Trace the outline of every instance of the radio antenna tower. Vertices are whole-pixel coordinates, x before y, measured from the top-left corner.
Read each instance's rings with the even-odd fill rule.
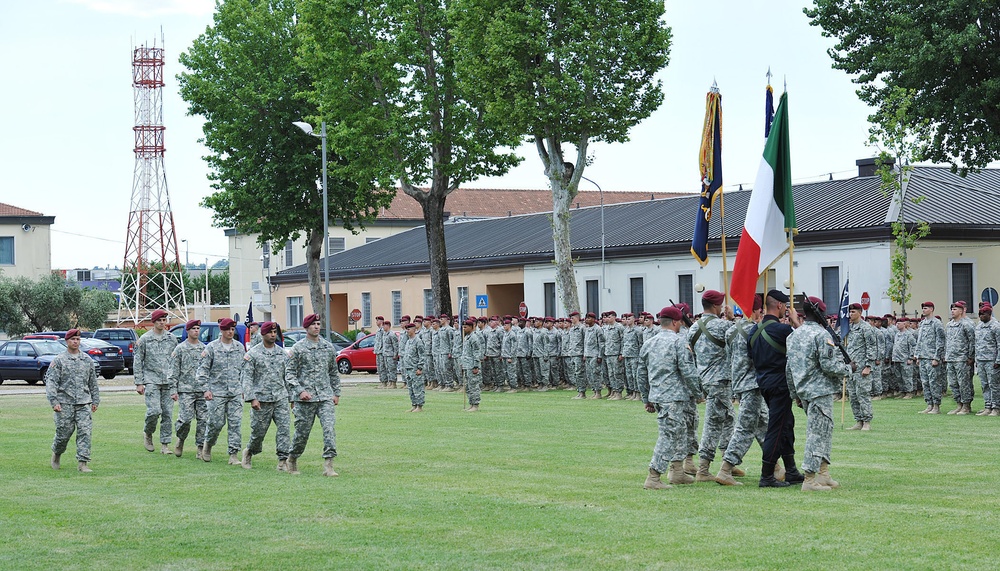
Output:
[[[164,135],[163,114],[164,60],[163,38],[161,33],[161,47],[143,45],[132,48],[132,72],[135,116],[134,141],[135,164],[118,314],[118,323],[130,322],[136,325],[147,319],[151,311],[162,308],[168,312],[169,318],[183,321],[187,319],[181,267],[164,166]]]

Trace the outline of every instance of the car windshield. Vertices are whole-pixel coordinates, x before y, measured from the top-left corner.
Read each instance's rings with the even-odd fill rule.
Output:
[[[47,340],[39,340],[37,341],[30,341],[31,344],[39,355],[59,354],[65,351],[65,347],[57,341]]]

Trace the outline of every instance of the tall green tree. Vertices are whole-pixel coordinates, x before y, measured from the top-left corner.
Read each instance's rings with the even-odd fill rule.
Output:
[[[314,79],[314,88],[308,91],[308,99],[319,107],[315,118],[329,121],[331,147],[345,159],[334,171],[344,178],[390,188],[398,186],[421,205],[429,254],[431,284],[436,312],[452,313],[444,229],[444,210],[447,196],[464,183],[482,176],[502,175],[520,159],[503,148],[515,146],[520,138],[497,131],[485,124],[472,94],[458,81],[455,63],[460,49],[454,41],[454,0],[302,0],[300,25],[302,38],[301,63]]]
[[[204,291],[206,287],[206,281],[208,289],[211,294],[211,303],[216,304],[225,305],[230,304],[230,274],[228,266],[221,269],[213,269],[208,272],[204,272],[196,276],[191,276],[186,270],[183,275],[187,298],[189,303],[194,301],[194,291]]]
[[[189,114],[205,117],[203,141],[211,153],[205,158],[212,170],[209,177],[216,192],[204,199],[203,205],[213,210],[216,226],[233,227],[244,233],[259,233],[259,244],[270,243],[276,250],[287,242],[306,234],[309,289],[314,312],[326,316],[320,266],[324,236],[322,192],[316,183],[321,176],[320,143],[291,124],[295,121],[317,116],[316,106],[295,95],[312,89],[311,76],[298,65],[295,56],[300,44],[295,0],[228,0],[218,3],[213,23],[179,59],[188,71],[178,75],[181,95],[189,105]],[[390,203],[393,193],[380,190],[369,182],[358,182],[336,176],[336,167],[328,182],[330,220],[352,231],[374,218],[380,207]],[[342,157],[330,156],[331,165],[343,163]]]
[[[32,332],[64,330],[74,327],[93,329],[101,327],[107,319],[108,313],[117,307],[117,302],[113,294],[104,290],[78,288],[57,275],[51,274],[35,280],[24,277],[11,278],[0,276],[0,328],[12,337]]]
[[[834,67],[853,75],[860,99],[877,109],[869,120],[879,122],[896,117],[897,92],[907,92],[911,100],[905,122],[912,125],[930,119],[930,135],[917,151],[921,160],[950,163],[964,175],[969,169],[982,167],[1000,158],[1000,11],[996,2],[979,0],[927,0],[920,2],[901,0],[814,0],[813,7],[804,9],[812,24],[821,28],[824,36],[836,38],[838,43],[829,52]]]
[[[558,292],[565,312],[580,309],[570,244],[570,208],[589,160],[588,147],[591,141],[626,142],[631,128],[650,115],[663,102],[662,84],[654,75],[668,64],[670,30],[663,21],[664,7],[662,0],[634,0],[627,2],[593,0],[456,0],[458,68],[467,92],[478,94],[488,124],[499,132],[516,134],[534,143],[553,195],[553,233]]]

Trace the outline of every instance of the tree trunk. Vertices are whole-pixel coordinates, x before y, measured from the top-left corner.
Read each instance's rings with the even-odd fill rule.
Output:
[[[586,164],[586,152],[589,140],[588,136],[582,136],[577,145],[578,154],[576,165],[564,162],[560,142],[554,137],[535,136],[537,150],[545,168],[545,173],[549,181],[553,199],[552,223],[557,292],[565,314],[580,310],[580,305],[573,260],[570,233],[570,208],[573,199],[576,195],[579,182]]]
[[[321,270],[321,261],[323,250],[323,232],[322,228],[308,230],[306,253],[310,298],[312,305],[312,312],[320,315],[325,330],[327,321],[325,296],[324,291],[324,276]],[[289,324],[289,326],[299,327],[299,324]]]
[[[444,313],[452,316],[452,302],[450,294],[450,282],[448,270],[444,226],[444,210],[446,197],[436,193],[431,190],[421,204],[425,223],[425,230],[428,249],[430,268],[431,287],[433,295],[435,312],[439,315]]]

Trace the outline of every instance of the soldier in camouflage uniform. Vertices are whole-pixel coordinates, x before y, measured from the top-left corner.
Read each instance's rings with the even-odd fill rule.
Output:
[[[592,399],[602,399],[602,391],[603,331],[596,323],[596,315],[592,312],[587,314],[585,322],[583,352],[586,371],[587,384],[593,392]]]
[[[530,390],[534,383],[534,377],[531,360],[531,354],[533,339],[533,333],[526,319],[522,319],[519,324],[519,328],[515,330],[517,343],[515,353],[519,380],[519,384],[522,390]]]
[[[623,314],[624,324],[624,329],[622,337],[622,349],[621,354],[624,359],[626,398],[628,400],[636,400],[639,398],[637,390],[636,377],[638,362],[639,349],[642,343],[642,338],[640,330],[636,325],[634,315],[630,313]]]
[[[975,352],[977,363],[977,371],[980,378],[983,396],[985,404],[984,409],[978,412],[977,416],[1000,416],[1000,350],[1000,323],[992,319],[992,306],[987,303],[981,306],[979,310],[979,320],[976,325],[976,345]]]
[[[256,321],[252,321],[248,326],[250,336],[249,337],[249,342],[246,348],[250,348],[254,346],[263,342],[263,337],[259,330],[261,325]]]
[[[219,322],[220,338],[209,343],[202,354],[202,359],[198,369],[198,381],[207,384],[208,389],[204,397],[209,403],[209,424],[201,458],[206,462],[210,462],[212,448],[216,443],[223,427],[227,425],[229,464],[236,465],[240,463],[238,456],[241,446],[242,396],[241,373],[244,362],[245,349],[242,344],[234,340],[236,323],[231,319],[225,318]]]
[[[404,326],[404,337],[405,341],[400,358],[402,365],[403,377],[407,386],[412,406],[409,412],[421,412],[425,402],[425,385],[422,368],[425,354],[424,344],[418,339],[415,324],[409,323]]]
[[[893,339],[893,346],[891,360],[894,371],[893,375],[899,384],[899,388],[903,393],[902,398],[907,400],[913,398],[915,392],[914,383],[914,371],[913,356],[915,349],[915,336],[908,328],[908,318],[902,317],[896,321],[896,333]]]
[[[505,370],[505,376],[509,387],[506,392],[511,393],[516,392],[518,388],[518,369],[516,353],[517,345],[517,337],[516,326],[513,319],[505,318],[503,322],[503,327],[504,331],[501,346],[500,356]]]
[[[286,367],[286,381],[294,402],[295,424],[295,435],[288,463],[289,474],[298,474],[297,461],[305,450],[311,430],[317,416],[322,427],[324,447],[322,455],[324,459],[324,476],[338,476],[333,467],[333,459],[337,454],[335,436],[335,406],[339,404],[341,385],[336,359],[337,349],[328,341],[318,336],[321,330],[320,316],[311,314],[302,321],[308,335],[293,346],[289,362]]]
[[[807,436],[805,448],[803,491],[828,491],[840,485],[829,476],[828,466],[830,462],[834,424],[833,417],[833,396],[840,388],[843,378],[851,373],[851,367],[844,362],[842,355],[830,335],[821,324],[827,306],[818,298],[810,296],[809,301],[821,312],[816,316],[807,308],[803,324],[791,333],[786,341],[787,354],[786,377],[790,395],[807,413]]]
[[[550,339],[548,332],[548,322],[544,319],[540,318],[536,318],[534,323],[531,358],[532,364],[533,377],[538,385],[538,391],[545,391],[549,390],[549,379],[550,375],[548,359]]]
[[[146,412],[144,424],[144,446],[147,451],[154,452],[152,437],[159,419],[160,425],[161,454],[170,454],[169,445],[171,441],[173,402],[178,396],[171,393],[170,370],[170,357],[177,342],[176,337],[167,331],[167,312],[159,309],[152,312],[151,319],[154,328],[141,336],[134,347],[134,379],[137,393],[145,396]]]
[[[933,315],[935,307],[933,302],[927,301],[921,304],[922,319],[919,324],[916,337],[915,358],[924,392],[924,399],[927,407],[919,413],[933,414],[939,414],[943,389],[938,372],[944,360],[945,346],[945,335],[943,325]]]
[[[456,333],[450,324],[450,316],[442,314],[436,323],[432,321],[432,351],[434,359],[434,366],[441,389],[445,392],[455,392],[455,383],[452,364],[454,337]]]
[[[875,363],[878,358],[878,347],[877,332],[866,322],[862,318],[862,306],[856,303],[849,306],[850,327],[846,340],[846,347],[851,359],[856,365],[847,385],[852,410],[856,423],[847,430],[862,430],[867,431],[871,429],[870,423],[873,417],[871,402],[872,372],[875,368]]]
[[[549,377],[548,384],[550,388],[554,390],[559,388],[563,382],[562,367],[562,354],[561,350],[563,337],[560,320],[554,319],[551,324],[546,324],[547,331],[549,338],[548,349]]]
[[[883,381],[889,394],[887,396],[895,397],[902,396],[902,382],[897,369],[893,364],[893,359],[894,347],[897,333],[896,318],[893,314],[885,314],[882,319],[887,347],[882,361],[883,365]]]
[[[623,400],[622,392],[625,385],[625,358],[622,354],[623,337],[625,332],[624,326],[617,322],[617,315],[615,311],[608,311],[605,331],[604,360],[606,366],[610,393],[609,400]]]
[[[382,361],[378,366],[379,374],[384,387],[393,389],[397,388],[397,365],[400,355],[400,338],[391,330],[392,324],[389,320],[383,320],[382,327],[382,351],[380,357]]]
[[[269,321],[264,323],[261,329],[262,343],[253,347],[245,354],[241,377],[243,399],[251,405],[251,437],[243,454],[242,467],[246,469],[252,469],[252,457],[261,453],[263,441],[272,422],[276,428],[276,451],[279,471],[287,471],[287,462],[291,448],[290,433],[290,425],[289,394],[285,379],[288,356],[282,347],[276,345],[277,335],[277,324]]]
[[[687,343],[678,333],[682,317],[680,311],[673,307],[666,307],[660,313],[662,332],[645,343],[640,351],[637,373],[637,382],[645,410],[650,413],[657,413],[659,433],[649,466],[649,472],[643,487],[647,489],[662,489],[671,487],[661,481],[661,476],[667,472],[669,484],[689,484],[694,482],[694,478],[685,473],[683,464],[688,451],[687,442],[689,438],[685,409],[692,396],[699,390],[697,370]]]
[[[569,383],[576,389],[577,395],[573,399],[581,399],[585,398],[586,383],[584,370],[585,360],[583,356],[585,332],[584,327],[580,322],[580,314],[577,310],[570,313],[570,323],[566,330],[562,346],[562,352],[565,374]]]
[[[975,326],[965,316],[965,303],[960,301],[951,304],[951,311],[952,317],[945,328],[946,343],[945,348],[945,359],[949,386],[956,402],[957,408],[947,414],[967,415],[971,413],[971,405],[974,395],[971,366],[975,363],[975,349],[976,343]]]
[[[387,365],[382,357],[383,353],[383,343],[384,335],[383,328],[384,318],[381,316],[377,316],[375,330],[373,338],[373,353],[376,363],[376,370],[380,380],[379,388],[385,389],[388,388],[388,381],[384,369]]]
[[[463,370],[461,361],[461,357],[463,344],[463,336],[458,325],[459,316],[452,316],[451,321],[455,323],[452,341],[452,349],[451,353],[452,357],[448,361],[453,370],[453,377],[455,381],[455,390],[462,390],[464,387]]]
[[[60,470],[60,458],[65,451],[72,434],[76,431],[76,456],[79,472],[92,472],[88,465],[91,460],[92,413],[96,411],[100,403],[100,393],[93,361],[90,356],[80,351],[80,330],[71,328],[65,335],[67,350],[55,357],[47,369],[44,379],[47,398],[54,413],[55,435],[52,446],[51,468]]]
[[[417,316],[413,319],[417,329],[417,337],[423,344],[425,349],[423,366],[422,370],[426,389],[431,389],[436,388],[439,384],[433,356],[433,332],[430,322],[433,318],[429,315],[426,323],[421,316]]]
[[[693,350],[701,381],[701,385],[706,394],[706,408],[699,453],[699,465],[695,481],[704,482],[714,482],[715,478],[709,470],[718,448],[725,453],[733,433],[734,417],[732,401],[731,372],[726,355],[726,334],[733,324],[731,309],[724,307],[725,295],[715,290],[707,290],[702,295],[703,315],[690,329],[687,341]]]
[[[205,346],[200,340],[200,320],[190,320],[185,324],[186,340],[176,345],[171,355],[172,363],[171,371],[172,393],[178,395],[178,416],[175,427],[177,442],[174,449],[175,456],[182,457],[184,442],[189,434],[192,421],[197,421],[195,438],[197,450],[196,458],[201,459],[207,430],[208,418],[208,405],[206,399],[207,383],[199,380],[197,373]]]
[[[468,396],[470,407],[466,411],[471,412],[478,411],[481,399],[482,377],[482,364],[485,357],[485,345],[483,337],[474,332],[475,322],[468,319],[463,325],[464,340],[461,357],[461,361],[466,378],[466,392]]]
[[[501,390],[501,379],[503,376],[501,373],[500,352],[502,344],[502,329],[496,316],[492,316],[489,320],[489,325],[484,331],[484,335],[486,344],[483,371],[485,390],[490,390],[497,391]]]
[[[410,315],[403,315],[400,319],[400,326],[402,333],[399,338],[397,369],[398,374],[402,377],[403,388],[407,388],[407,382],[406,377],[403,373],[402,357],[406,350],[406,346],[410,339],[406,333],[407,327],[411,322]]]

